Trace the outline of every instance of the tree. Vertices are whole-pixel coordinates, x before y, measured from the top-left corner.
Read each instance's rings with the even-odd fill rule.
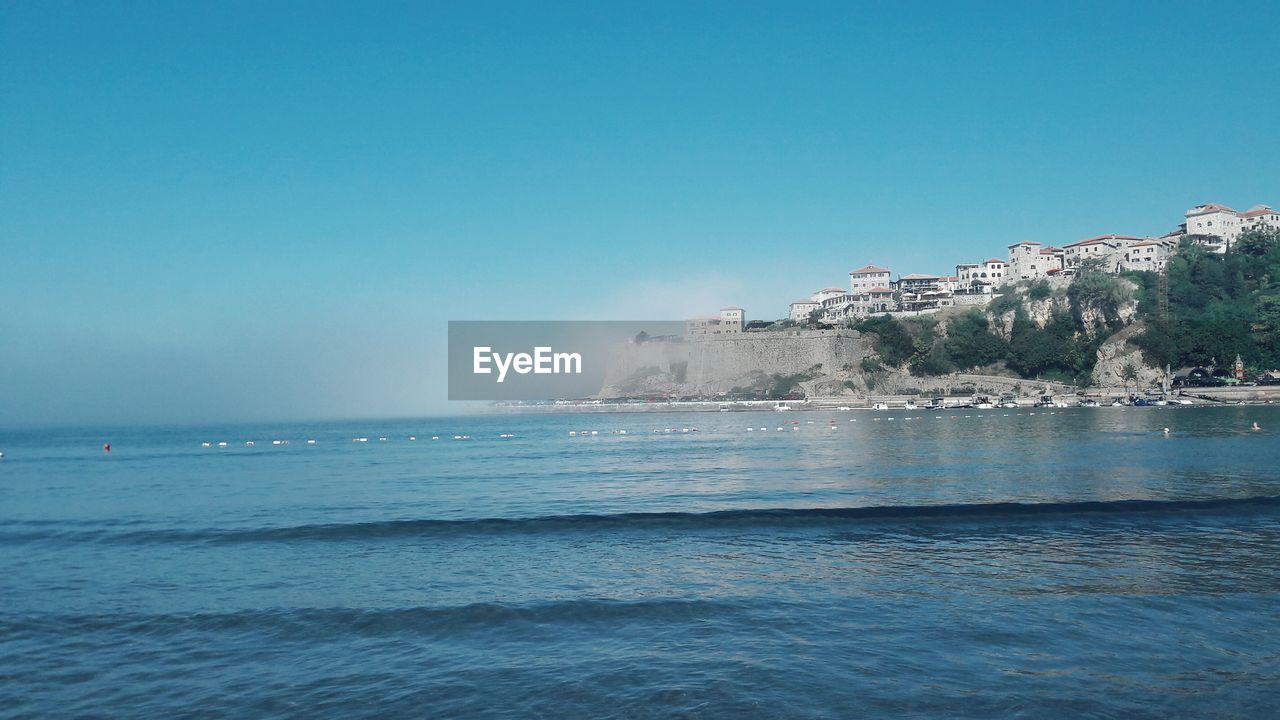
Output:
[[[1004,340],[990,331],[989,323],[985,315],[975,309],[952,318],[947,325],[947,334],[943,347],[951,362],[958,368],[968,369],[993,363],[1003,358],[1007,350],[1007,345]]]

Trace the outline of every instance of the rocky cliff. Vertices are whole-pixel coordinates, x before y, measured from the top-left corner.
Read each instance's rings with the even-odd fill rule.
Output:
[[[872,353],[858,332],[850,330],[788,330],[712,335],[687,339],[661,339],[629,343],[618,351],[612,360],[600,396],[612,397],[654,394],[673,395],[708,395],[748,389],[763,390],[778,376],[801,376],[809,380],[855,368]]]

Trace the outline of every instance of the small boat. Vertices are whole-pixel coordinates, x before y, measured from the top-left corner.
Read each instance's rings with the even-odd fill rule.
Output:
[[[974,399],[973,407],[977,409],[994,409],[994,403],[987,397],[983,396],[979,396]]]
[[[872,409],[878,411],[886,411],[890,409],[887,403],[882,402],[878,402],[873,404]]]
[[[718,408],[719,412],[730,412],[730,405],[723,403],[721,403]]]
[[[776,411],[782,412],[791,411],[792,408],[788,405],[784,403],[781,403],[772,408]]]
[[[919,405],[913,400],[907,400],[904,407],[905,410],[917,410]]]
[[[1099,407],[1099,403],[1095,400],[1091,399],[1085,399],[1080,402],[1080,407],[1086,407],[1095,408]]]

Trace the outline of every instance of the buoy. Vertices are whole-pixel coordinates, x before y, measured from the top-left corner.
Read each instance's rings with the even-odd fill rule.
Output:
[[[110,443],[104,443],[103,446],[103,450],[105,453],[109,453],[111,449]]]
[[[440,439],[439,436],[432,436],[431,440],[438,440]]]
[[[211,446],[211,443],[209,442],[204,442],[200,445],[203,447],[207,447],[206,448]]]
[[[226,447],[228,442],[222,441],[218,443],[219,448],[220,447]]]
[[[573,437],[574,437],[577,435],[576,431],[568,431],[568,436]]]
[[[409,436],[408,440],[409,439],[411,441],[416,441],[416,436]]]
[[[248,441],[244,444],[247,446],[249,446],[251,447],[255,445],[255,442],[253,441]]]
[[[315,444],[316,442],[316,440],[312,439],[308,439],[307,442],[307,444]]]

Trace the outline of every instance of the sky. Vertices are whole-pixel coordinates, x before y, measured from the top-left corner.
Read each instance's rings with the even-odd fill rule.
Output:
[[[740,304],[752,320],[783,317],[789,302],[824,286],[846,286],[848,271],[874,261],[899,273],[952,271],[956,263],[1003,256],[1020,239],[1059,245],[1102,233],[1163,234],[1194,204],[1280,204],[1279,5],[1179,3],[642,3],[0,2],[0,426],[413,416],[448,413],[443,347],[448,319],[674,319]]]

